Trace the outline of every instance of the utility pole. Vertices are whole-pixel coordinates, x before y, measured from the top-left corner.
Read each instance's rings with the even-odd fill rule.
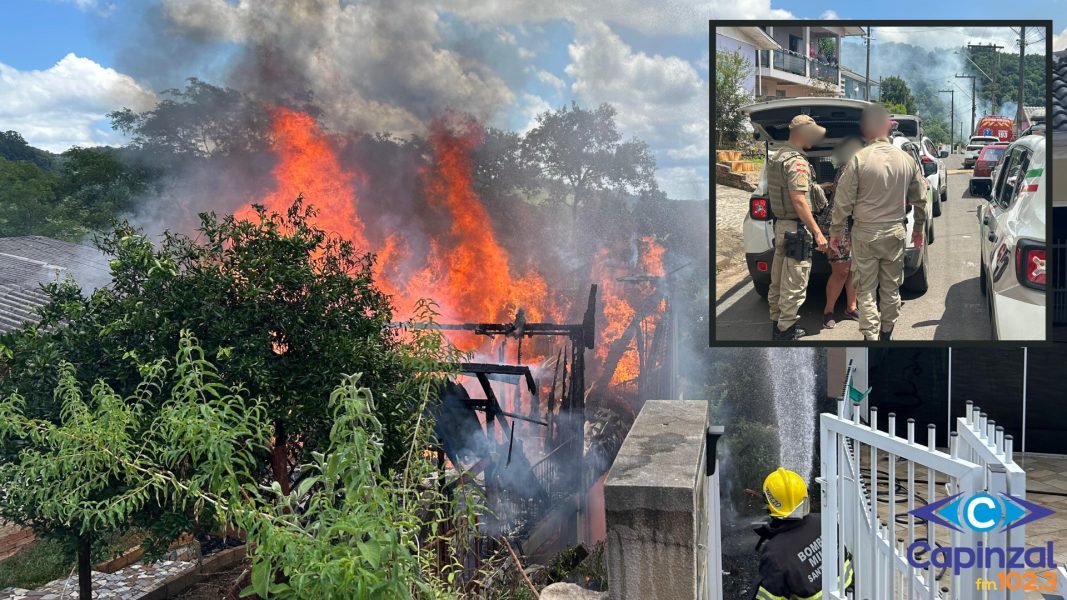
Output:
[[[872,37],[871,36],[872,27],[869,26],[867,31],[866,42],[866,61],[865,82],[864,99],[868,101],[870,100],[870,49]]]
[[[962,75],[956,74],[955,78],[970,78],[972,81],[972,90],[971,97],[972,101],[971,120],[971,130],[973,136],[976,114],[976,85],[975,83],[976,75]]]
[[[999,92],[998,82],[999,68],[999,52],[1004,46],[991,43],[989,44],[967,44],[968,49],[982,48],[985,49],[992,49],[994,53],[994,61],[992,79],[993,88],[992,91],[992,108],[991,113],[997,113],[999,106],[998,98]]]
[[[951,93],[950,108],[950,147],[954,153],[955,152],[954,139],[954,126],[955,122],[954,117],[954,90],[950,89],[951,90],[939,90],[939,93]]]
[[[1015,120],[1015,124],[1021,124],[1024,113],[1024,83],[1025,79],[1024,66],[1024,58],[1026,42],[1025,37],[1026,27],[1020,27],[1019,38],[1019,72],[1017,110],[1017,114]]]

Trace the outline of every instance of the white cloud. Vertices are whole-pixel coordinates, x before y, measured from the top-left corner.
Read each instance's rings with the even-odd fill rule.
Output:
[[[1003,46],[1002,52],[1018,53],[1018,34],[1010,27],[937,27],[933,26],[879,27],[875,26],[872,31],[876,41],[907,43],[927,49],[938,49],[959,48],[968,44],[997,44]],[[1026,54],[1044,54],[1045,45],[1043,41],[1029,44],[1026,49]],[[1030,42],[1044,38],[1044,29],[1037,30],[1030,28],[1026,38]],[[1054,38],[1053,49],[1058,48]]]
[[[86,12],[96,12],[102,15],[107,15],[113,12],[116,7],[113,2],[109,2],[97,0],[52,0],[67,4],[72,4],[80,10]]]
[[[0,62],[0,130],[17,130],[33,145],[55,152],[61,152],[74,145],[89,146],[121,142],[117,133],[99,127],[108,112],[127,107],[140,111],[150,108],[155,102],[155,94],[137,83],[133,78],[70,53],[49,69],[21,71]]]
[[[536,72],[536,76],[538,80],[551,86],[559,92],[567,86],[563,79],[543,69],[538,69]]]
[[[656,178],[661,190],[665,192],[670,199],[697,200],[707,199],[709,195],[709,180],[707,167],[668,167],[657,169]]]
[[[238,0],[164,0],[164,6],[171,21],[189,37],[246,43],[248,62],[237,69],[238,76],[250,81],[237,81],[238,87],[250,87],[267,95],[308,89],[322,109],[326,126],[398,133],[420,132],[427,120],[453,108],[486,120],[514,103],[515,97],[504,81],[482,62],[448,48],[441,34],[440,17],[433,3],[378,0],[356,3],[340,3],[335,0]],[[508,43],[509,32],[501,30],[499,40]]]
[[[581,24],[604,22],[622,25],[643,33],[654,34],[669,34],[706,35],[709,18],[728,19],[792,18],[788,11],[771,8],[771,0],[665,0],[661,2],[649,2],[645,0],[617,0],[610,2],[577,2],[567,0],[445,0],[443,7],[471,21],[495,23],[538,22],[562,19]]]
[[[1066,28],[1058,34],[1054,34],[1052,46],[1054,52],[1059,52],[1067,49],[1067,28]]]
[[[825,20],[836,20],[841,18],[836,11],[828,9],[821,14],[819,18]]]
[[[532,94],[525,93],[519,110],[520,118],[527,123],[518,131],[522,134],[525,134],[532,129],[537,126],[537,115],[551,110],[552,106],[542,97]]]
[[[593,105],[608,102],[618,110],[617,121],[625,133],[645,139],[652,147],[679,158],[700,158],[708,155],[709,126],[708,107],[709,86],[693,64],[678,57],[647,54],[635,51],[621,40],[607,25],[598,23],[579,27],[575,41],[569,47],[572,63],[566,67],[566,73],[573,79],[572,90],[582,104]]]

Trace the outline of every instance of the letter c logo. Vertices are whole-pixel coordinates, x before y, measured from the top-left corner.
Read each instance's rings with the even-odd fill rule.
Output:
[[[967,525],[977,532],[989,531],[996,527],[1001,517],[1001,508],[996,499],[987,494],[979,494],[968,500],[964,507],[964,519]]]

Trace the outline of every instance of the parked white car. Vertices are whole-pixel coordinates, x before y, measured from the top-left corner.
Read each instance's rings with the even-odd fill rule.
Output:
[[[995,340],[1044,340],[1046,331],[1046,198],[1050,190],[1046,185],[1045,136],[1028,134],[1009,145],[992,178],[992,192],[989,199],[980,201],[977,209],[981,249],[979,282],[985,297]]]
[[[757,140],[766,143],[768,157],[788,140],[788,124],[797,114],[808,114],[820,125],[827,129],[826,136],[817,146],[807,151],[808,160],[814,165],[817,183],[833,181],[837,172],[830,161],[830,156],[837,144],[847,137],[859,135],[859,121],[862,111],[869,103],[863,100],[825,97],[800,97],[766,101],[746,106],[741,110],[750,118]],[[763,170],[757,187],[750,198],[749,208],[743,224],[743,239],[747,264],[755,289],[761,296],[766,297],[770,284],[770,267],[773,257],[773,227],[769,218],[767,190],[767,174]],[[905,252],[904,287],[908,291],[922,293],[928,289],[928,276],[927,245],[934,240],[933,219],[927,219],[926,243],[920,251],[911,246],[912,213],[910,207],[907,214],[907,247]],[[814,252],[811,282],[822,281],[831,271],[824,253]],[[894,144],[907,143],[911,149],[909,153],[921,167],[918,145],[901,136],[894,138]],[[933,207],[934,197],[933,188],[928,187],[929,205]]]
[[[922,137],[918,145],[923,173],[935,194],[935,201],[932,206],[932,215],[936,217],[941,215],[941,203],[947,201],[947,189],[948,175],[943,159],[948,156],[948,151],[938,151],[928,137]]]

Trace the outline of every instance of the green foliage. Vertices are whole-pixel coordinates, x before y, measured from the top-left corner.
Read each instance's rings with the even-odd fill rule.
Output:
[[[54,168],[55,157],[49,152],[30,146],[18,132],[10,131],[0,132],[0,159],[11,161],[24,161],[46,170]]]
[[[75,556],[70,546],[57,539],[46,538],[35,543],[31,546],[0,562],[0,589],[8,587],[17,587],[25,589],[31,589],[70,574],[76,563]]]
[[[188,79],[185,89],[170,89],[161,93],[166,97],[149,111],[138,114],[127,108],[107,114],[115,129],[133,137],[130,146],[151,155],[178,159],[191,158],[222,157],[253,152],[264,149],[268,145],[269,117],[267,107],[237,90],[217,87],[193,77]]]
[[[899,105],[905,109],[897,114],[915,114],[916,108],[916,100],[907,83],[902,78],[895,76],[889,76],[882,80],[880,88],[880,101],[888,106],[893,105]]]
[[[926,134],[935,146],[942,144],[946,144],[950,143],[950,135],[948,130],[943,122],[934,120],[924,120],[924,126]]]
[[[119,151],[111,148],[79,148],[75,147],[57,157],[47,171],[33,161],[0,159],[0,236],[40,235],[77,242],[90,233],[102,231],[113,224],[118,217],[134,208],[136,199],[147,187],[152,177],[146,170],[120,158]]]
[[[383,429],[370,390],[360,386],[360,375],[343,375],[328,401],[332,425],[323,452],[311,452],[311,461],[298,467],[303,479],[289,495],[283,495],[277,483],[261,487],[255,473],[270,442],[270,423],[264,403],[240,387],[226,384],[193,335],[183,330],[173,362],[163,359],[140,365],[141,381],[130,396],[122,397],[101,379],[87,390],[76,380],[74,366],[63,361],[55,391],[59,422],[34,418],[26,414],[24,398],[15,393],[0,401],[0,441],[21,447],[16,456],[0,466],[0,484],[6,492],[0,503],[0,516],[55,537],[80,538],[124,531],[146,515],[186,514],[202,527],[234,527],[246,533],[250,546],[252,591],[264,598],[344,597],[369,598],[446,597],[459,563],[446,566],[440,579],[420,545],[443,539],[457,545],[472,533],[462,528],[442,538],[444,522],[472,522],[479,503],[462,488],[458,490],[465,514],[454,514],[455,505],[427,481],[435,469],[420,453],[429,441],[429,423],[419,423],[412,429],[402,471],[390,477],[384,463]],[[414,377],[423,391],[419,406],[424,412],[432,387],[452,356],[442,345],[439,332],[415,332],[412,337],[413,365],[421,364],[432,369]],[[424,316],[432,316],[432,307],[424,306]]]
[[[0,339],[13,355],[8,361],[10,376],[0,383],[0,391],[17,389],[40,415],[56,414],[50,394],[59,374],[55,367],[61,359],[74,364],[80,381],[106,380],[123,396],[133,393],[141,378],[136,365],[175,354],[181,329],[194,329],[207,351],[216,358],[224,382],[245,387],[268,406],[271,422],[300,437],[304,450],[315,450],[332,426],[325,400],[343,372],[362,371],[364,383],[382,398],[378,416],[386,426],[386,464],[392,464],[402,455],[411,423],[418,417],[413,380],[403,369],[402,345],[396,333],[385,326],[393,318],[388,300],[373,284],[370,255],[358,255],[349,243],[330,236],[308,223],[313,211],[297,200],[285,216],[261,211],[255,222],[203,215],[198,240],[168,233],[159,246],[126,224],[99,240],[101,249],[110,257],[112,285],[86,297],[70,284],[54,285],[40,325]]]
[[[779,467],[779,442],[776,428],[767,424],[749,421],[740,421],[733,425],[729,436],[724,437],[726,459],[729,463],[729,469],[724,469],[724,476],[729,480],[722,486],[730,492],[731,496],[736,505],[741,506],[750,497],[745,490],[760,490],[765,477]]]
[[[55,223],[51,218],[55,210],[57,177],[30,162],[0,160],[0,237],[24,235],[35,233],[46,234],[53,231]]]
[[[537,174],[551,190],[557,190],[556,199],[569,204],[575,217],[592,192],[608,190],[637,192],[656,190],[655,160],[646,142],[633,138],[623,141],[615,121],[616,111],[611,105],[605,103],[592,110],[584,109],[573,103],[556,110],[542,113],[537,116],[537,126],[528,132],[523,141],[521,156],[528,169]]]
[[[1015,45],[1015,53],[995,52],[989,49],[961,49],[975,64],[965,60],[963,62],[967,73],[976,76],[978,98],[980,103],[979,110],[987,114],[991,112],[998,115],[1006,102],[1014,104],[1018,101],[1019,67],[1019,54]],[[1024,78],[1024,106],[1044,106],[1046,90],[1046,57],[1034,51],[1034,46],[1030,46],[1024,58],[1023,74]],[[996,73],[999,90],[994,87],[992,81],[980,71],[983,71],[991,77]],[[993,106],[994,91],[997,99],[997,106]],[[1015,113],[1006,115],[1014,119]]]
[[[716,55],[715,112],[714,121],[716,125],[717,137],[715,143],[717,149],[733,148],[744,133],[743,124],[746,117],[740,112],[741,107],[752,102],[752,94],[745,86],[746,79],[753,73],[753,67],[750,61],[738,51],[726,52],[718,51]]]

